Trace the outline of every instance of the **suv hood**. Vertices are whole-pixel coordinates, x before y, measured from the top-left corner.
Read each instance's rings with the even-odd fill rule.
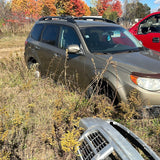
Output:
[[[95,56],[101,58],[105,59],[109,57],[112,57],[112,61],[116,62],[117,66],[124,69],[130,71],[128,72],[133,72],[150,73],[160,73],[160,53],[155,51],[149,50],[147,51],[134,52],[128,53],[120,53],[111,55],[105,54],[97,55]]]

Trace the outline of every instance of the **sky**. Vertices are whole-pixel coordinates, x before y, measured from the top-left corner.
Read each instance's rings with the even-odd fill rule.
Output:
[[[159,7],[160,9],[160,0],[140,0],[138,1],[144,4],[146,4],[151,8],[151,12],[154,12],[158,10]],[[90,0],[85,0],[85,1],[90,7]],[[124,0],[119,0],[123,3],[122,4],[123,6]],[[128,2],[131,1],[133,0],[128,0]]]

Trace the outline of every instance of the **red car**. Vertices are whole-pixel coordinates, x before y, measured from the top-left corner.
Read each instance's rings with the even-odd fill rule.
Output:
[[[150,14],[141,20],[137,23],[131,28],[129,30],[137,39],[141,41],[146,48],[149,48],[160,52],[160,12],[155,12]]]

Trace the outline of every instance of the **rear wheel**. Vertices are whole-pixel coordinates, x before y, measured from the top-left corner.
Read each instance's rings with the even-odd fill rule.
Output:
[[[36,78],[40,78],[41,76],[40,70],[39,67],[39,63],[38,63],[35,61],[29,61],[27,67],[29,68],[27,69],[33,70],[34,75]]]

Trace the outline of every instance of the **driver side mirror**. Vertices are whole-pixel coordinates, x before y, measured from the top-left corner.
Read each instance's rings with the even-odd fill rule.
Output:
[[[73,44],[74,45],[69,45],[67,48],[69,53],[75,54],[79,52],[80,50],[80,49],[79,45]]]

